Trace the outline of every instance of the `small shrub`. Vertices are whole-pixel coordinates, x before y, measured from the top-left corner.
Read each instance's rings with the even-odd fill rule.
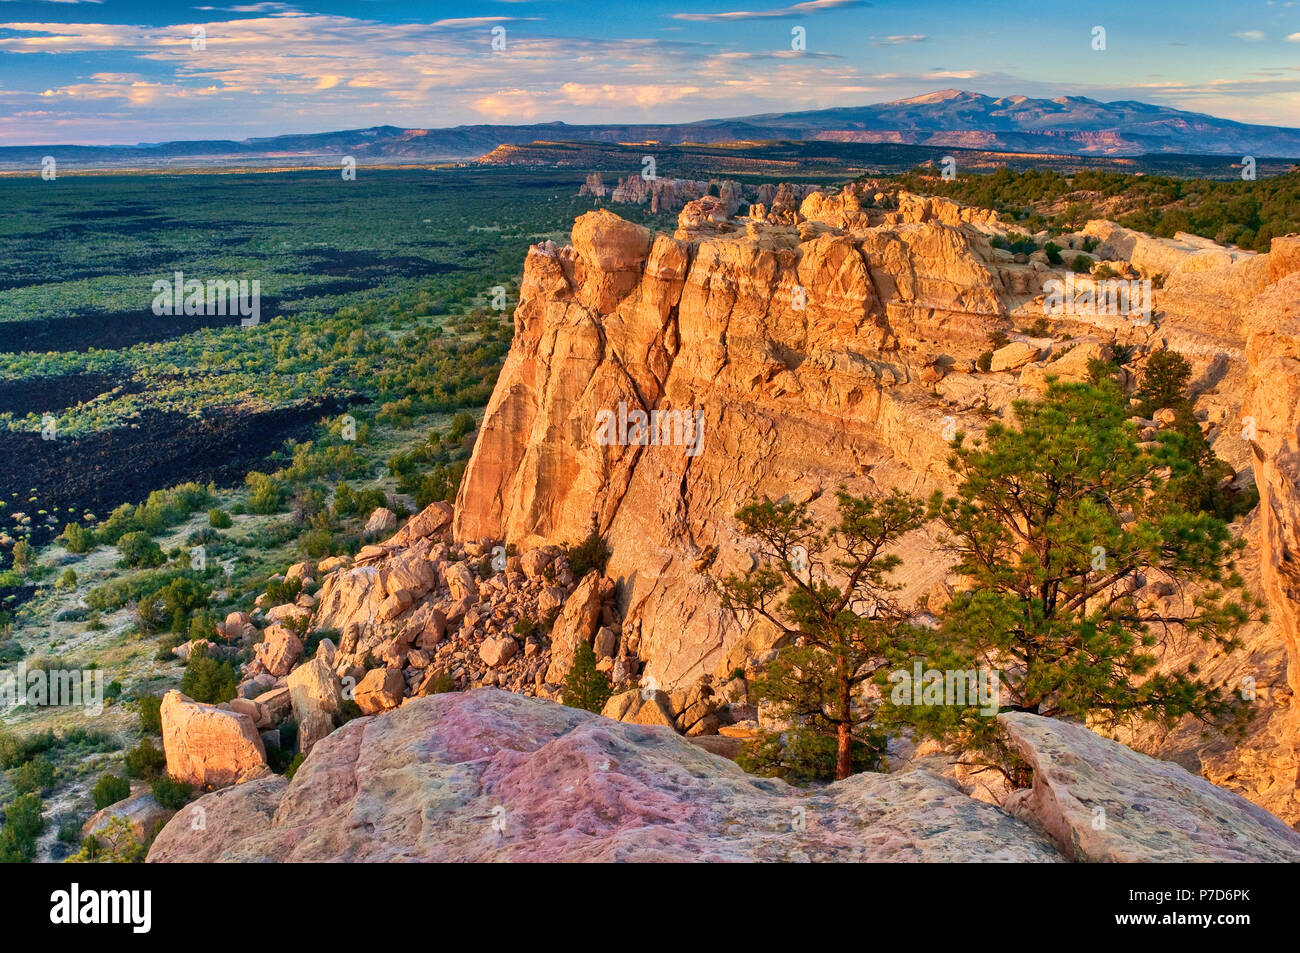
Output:
[[[69,553],[80,554],[88,552],[94,547],[96,543],[94,534],[78,523],[67,523],[59,538]]]
[[[141,696],[135,703],[140,719],[140,726],[147,735],[162,735],[162,697],[155,694],[148,694]]]
[[[12,863],[31,862],[35,856],[37,838],[43,830],[46,823],[42,813],[43,805],[38,795],[29,793],[20,795],[6,806],[4,826],[0,828],[0,863]]]
[[[15,791],[20,794],[34,793],[42,795],[47,794],[54,784],[55,770],[53,763],[43,756],[38,756],[26,762],[14,770],[12,781]]]
[[[224,529],[229,528],[234,524],[231,515],[227,512],[219,508],[209,510],[208,514],[210,527],[216,529]]]
[[[148,849],[136,839],[130,824],[124,817],[112,817],[104,827],[84,840],[78,853],[67,859],[70,863],[139,863],[144,861]]]
[[[570,568],[576,579],[580,580],[593,570],[603,573],[611,554],[594,525],[587,537],[579,544],[566,550]]]
[[[193,700],[208,704],[217,704],[234,698],[237,693],[238,678],[233,666],[228,662],[218,660],[209,655],[206,648],[199,647],[192,652],[183,676],[181,690]]]
[[[96,810],[101,810],[130,796],[130,784],[128,780],[115,774],[105,773],[94,786],[91,791]]]
[[[573,664],[566,678],[562,699],[564,705],[573,708],[579,708],[597,713],[601,712],[612,693],[610,681],[606,674],[597,670],[597,661],[593,648],[582,640],[576,650]]]
[[[120,566],[127,568],[151,568],[160,566],[166,561],[166,557],[158,544],[145,531],[133,531],[125,534],[118,539],[117,547],[121,555]]]
[[[149,780],[156,779],[164,772],[166,765],[166,757],[164,752],[154,745],[151,739],[145,737],[140,744],[125,755],[125,766],[128,777]]]
[[[154,798],[161,806],[170,810],[180,810],[189,802],[193,794],[193,788],[191,784],[179,781],[164,773],[153,782],[151,789]]]
[[[293,602],[301,592],[303,584],[301,578],[295,578],[290,580],[272,580],[268,582],[265,591],[268,599],[272,605],[279,605]]]

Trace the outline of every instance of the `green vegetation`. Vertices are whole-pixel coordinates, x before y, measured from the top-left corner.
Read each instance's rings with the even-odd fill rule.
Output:
[[[746,576],[729,575],[720,585],[723,608],[741,618],[764,618],[780,632],[779,650],[751,687],[752,694],[773,706],[776,716],[792,725],[783,738],[769,732],[747,752],[746,765],[752,771],[799,780],[843,778],[875,761],[881,750],[881,740],[870,727],[871,709],[860,702],[862,688],[909,637],[905,613],[890,596],[899,587],[888,579],[901,560],[883,550],[923,522],[924,504],[898,491],[883,497],[856,497],[841,489],[837,494],[839,521],[827,529],[819,529],[809,516],[807,503],[754,501],[735,514],[743,533],[755,542],[761,565]],[[829,569],[841,570],[847,578],[842,588],[831,584],[826,575]]]
[[[46,822],[42,814],[43,806],[38,794],[28,793],[19,795],[4,807],[4,824],[0,828],[0,863],[30,862],[35,856],[37,838],[44,829]]]
[[[36,756],[13,770],[11,780],[14,788],[19,794],[33,793],[46,796],[54,785],[56,772],[53,763],[43,756]]]
[[[1189,363],[1178,352],[1165,348],[1154,352],[1148,357],[1139,386],[1134,396],[1139,400],[1138,412],[1149,419],[1159,409],[1175,407],[1186,400],[1186,394],[1192,371]]]
[[[78,852],[67,860],[73,863],[142,863],[147,855],[147,846],[139,842],[135,837],[129,821],[122,817],[112,817],[101,829],[84,840]]]
[[[181,691],[195,701],[210,704],[216,704],[233,699],[237,695],[238,675],[229,661],[220,661],[211,655],[208,650],[200,645],[192,651],[181,682]]]
[[[962,433],[955,440],[951,466],[961,482],[956,497],[933,499],[932,512],[947,530],[969,588],[955,596],[943,618],[941,635],[929,646],[928,665],[943,670],[1002,669],[1001,708],[1075,719],[1093,718],[1108,726],[1144,719],[1170,725],[1189,714],[1209,724],[1227,723],[1234,709],[1229,692],[1200,678],[1196,671],[1157,673],[1155,649],[1174,626],[1228,651],[1236,646],[1235,631],[1255,612],[1233,560],[1243,546],[1213,514],[1188,509],[1177,493],[1178,482],[1193,466],[1168,442],[1140,447],[1119,388],[1107,379],[1096,385],[1052,383],[1042,402],[1015,402],[1015,426],[991,422],[981,443],[966,445]],[[970,705],[896,707],[892,713],[927,734],[949,739],[985,763],[1004,767],[1013,761],[996,736],[994,719]],[[1162,608],[1143,590],[1148,585],[1184,586],[1192,595]]]
[[[151,792],[156,801],[163,807],[172,810],[178,810],[185,806],[193,798],[193,785],[177,780],[162,772],[153,782],[151,786]]]
[[[144,733],[161,735],[161,695],[145,695],[137,698],[139,724]]]
[[[144,531],[132,531],[121,536],[116,543],[121,556],[119,566],[131,568],[153,568],[161,565],[167,560],[159,545]]]
[[[611,554],[595,526],[593,520],[593,525],[587,536],[580,543],[567,548],[567,557],[570,569],[576,579],[580,580],[593,570],[603,573]]]
[[[1188,509],[1207,512],[1224,521],[1230,521],[1252,510],[1258,502],[1258,491],[1253,486],[1242,492],[1232,492],[1224,486],[1235,475],[1233,468],[1215,455],[1196,416],[1188,388],[1192,373],[1190,364],[1177,352],[1166,348],[1154,352],[1147,360],[1137,392],[1138,412],[1148,417],[1160,410],[1173,410],[1173,423],[1159,432],[1159,440],[1172,446],[1189,465],[1184,473],[1171,475],[1172,494]]]
[[[130,796],[130,784],[128,780],[112,773],[105,773],[92,789],[92,796],[96,810],[101,810]]]
[[[937,180],[927,169],[899,176],[900,185],[913,192],[946,196],[964,204],[997,209],[1031,231],[1045,229],[1059,233],[1080,228],[1089,218],[1113,218],[1121,225],[1166,238],[1183,231],[1255,251],[1268,251],[1273,238],[1300,230],[1300,170],[1252,181],[1173,177],[1153,174],[1138,175],[1096,170],[1081,170],[1068,175],[1051,169],[1016,171],[1003,167],[989,174],[964,175],[950,181]],[[1119,203],[1120,213],[1102,215],[1096,207],[1107,200]]]
[[[147,736],[141,741],[137,747],[128,752],[125,757],[125,767],[128,777],[145,780],[154,780],[164,773],[166,765],[166,757],[163,751],[155,745]]]
[[[567,707],[578,708],[597,713],[601,712],[612,693],[610,680],[605,673],[597,670],[597,658],[591,645],[582,639],[577,647],[571,669],[566,677],[562,695],[562,703]]]

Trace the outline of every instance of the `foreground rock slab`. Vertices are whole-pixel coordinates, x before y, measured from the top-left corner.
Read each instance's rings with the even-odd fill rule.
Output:
[[[486,689],[411,699],[395,712],[353,720],[316,745],[291,782],[269,777],[207,795],[162,830],[149,853],[152,862],[207,861],[963,861],[1050,862],[1062,858],[1048,838],[997,808],[970,798],[948,781],[924,770],[860,775],[810,792],[746,774],[734,764],[699,748],[666,728],[625,724],[547,701]],[[197,805],[206,813],[206,830],[196,831],[186,818]]]
[[[1073,860],[1098,862],[1295,862],[1300,861],[1300,835],[1271,813],[1173,763],[1153,759],[1100,736],[1085,727],[1023,713],[1005,713],[998,716],[1006,736],[1034,770],[1033,788],[1015,792],[1007,804],[1008,809],[1046,831]]]

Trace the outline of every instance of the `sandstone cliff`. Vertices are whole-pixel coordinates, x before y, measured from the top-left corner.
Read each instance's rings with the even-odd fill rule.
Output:
[[[1041,392],[1047,375],[1082,380],[1090,358],[1130,348],[1137,367],[1152,347],[1175,346],[1194,363],[1198,414],[1216,451],[1250,481],[1252,462],[1278,514],[1262,522],[1263,582],[1279,620],[1250,630],[1247,649],[1221,661],[1187,648],[1197,663],[1219,665],[1226,677],[1248,676],[1267,689],[1247,743],[1226,747],[1148,732],[1124,736],[1144,750],[1174,754],[1298,821],[1290,688],[1276,682],[1289,640],[1294,657],[1294,600],[1286,577],[1295,512],[1287,498],[1295,437],[1294,404],[1260,412],[1282,425],[1253,452],[1240,435],[1247,375],[1277,376],[1264,365],[1289,359],[1287,339],[1257,332],[1248,363],[1246,315],[1293,286],[1275,283],[1297,265],[1288,239],[1271,255],[1238,254],[1201,241],[1153,239],[1098,222],[1082,236],[1103,239],[1094,256],[1122,275],[1157,279],[1151,321],[1104,314],[1044,315],[1044,283],[1066,275],[1041,256],[1012,255],[994,243],[1008,231],[989,213],[865,188],[755,208],[749,219],[730,220],[706,199],[685,207],[676,236],[657,235],[601,210],[576,221],[571,246],[539,245],[527,257],[512,349],[489,405],[458,499],[453,529],[458,541],[504,541],[521,548],[576,542],[594,525],[610,544],[622,638],[637,646],[644,684],[673,690],[708,678],[718,685],[769,651],[773,636],[760,625],[745,632],[719,611],[712,580],[753,565],[732,515],[754,495],[810,501],[815,515],[826,515],[834,488],[929,490],[949,487],[945,443],[955,430],[977,431],[1014,398]],[[697,414],[699,441],[601,439],[601,413],[656,413]],[[918,604],[945,587],[950,561],[932,534],[920,531],[902,546],[904,598]],[[995,331],[1010,335],[985,374],[974,366]],[[1048,332],[1022,330],[1045,317]]]

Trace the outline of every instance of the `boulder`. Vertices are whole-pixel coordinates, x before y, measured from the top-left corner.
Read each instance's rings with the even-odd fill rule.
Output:
[[[237,689],[238,698],[255,698],[275,687],[277,681],[276,677],[263,672],[255,675],[240,683]]]
[[[338,569],[348,567],[351,563],[351,558],[347,556],[332,556],[321,560],[318,564],[318,572],[323,577],[333,572]]]
[[[953,783],[925,770],[861,775],[811,791],[747,775],[737,766],[661,728],[613,722],[590,713],[491,689],[414,698],[398,710],[350,722],[316,745],[289,785],[275,777],[206,796],[196,804],[207,813],[206,831],[193,831],[186,812],[163,828],[150,851],[149,862],[303,862],[660,861],[993,861],[1056,862],[1062,858],[1052,842],[997,808],[964,795]]]
[[[518,644],[513,638],[503,635],[488,638],[480,645],[479,655],[484,664],[491,668],[497,668],[509,662],[516,654],[518,650]]]
[[[598,659],[612,658],[618,650],[618,638],[612,629],[607,626],[600,626],[593,641],[593,647],[595,654]]]
[[[404,636],[408,642],[426,651],[433,651],[444,639],[447,627],[447,619],[443,612],[434,606],[424,603],[414,611],[404,630]]]
[[[444,501],[436,501],[410,518],[405,526],[392,537],[389,542],[401,546],[406,546],[418,540],[432,537],[443,532],[451,523],[453,516],[452,505]]]
[[[296,668],[288,677],[286,684],[293,713],[300,727],[310,719],[322,716],[332,719],[338,716],[342,708],[342,693],[340,680],[328,661],[328,655],[318,649],[316,655],[312,660]]]
[[[232,711],[247,715],[259,730],[270,727],[272,723],[269,717],[269,713],[256,700],[237,698],[217,707],[224,707]]]
[[[221,626],[222,634],[227,640],[232,641],[248,638],[255,630],[251,619],[247,613],[240,611],[236,611],[228,614]]]
[[[180,661],[188,663],[192,655],[195,650],[205,650],[211,647],[212,643],[206,639],[194,639],[173,648],[173,653]]]
[[[364,714],[373,714],[398,707],[402,702],[405,693],[406,685],[401,669],[397,668],[376,668],[368,672],[356,687],[353,699]]]
[[[559,586],[547,586],[538,594],[537,607],[539,618],[544,618],[558,612],[562,607],[566,598],[565,590]]]
[[[267,620],[272,623],[290,624],[308,618],[311,614],[309,610],[294,603],[286,603],[267,610],[264,614]]]
[[[569,597],[555,622],[551,632],[552,646],[551,662],[546,674],[546,681],[558,684],[563,683],[572,665],[579,642],[591,643],[597,630],[605,585],[598,571],[592,569]]]
[[[385,507],[380,507],[372,511],[363,529],[366,535],[374,537],[390,533],[397,527],[397,516],[393,511]]]
[[[293,677],[292,672],[286,685],[274,688],[257,696],[253,701],[264,711],[269,725],[278,725],[287,720],[293,711],[290,685]]]
[[[414,601],[414,596],[408,589],[397,589],[382,601],[378,610],[378,618],[383,621],[392,621],[409,609]]]
[[[1042,353],[1041,348],[1025,342],[1015,341],[995,350],[992,355],[991,371],[998,372],[1016,369],[1039,359]]]
[[[476,576],[466,561],[447,564],[443,570],[444,579],[452,600],[458,601],[470,598],[477,602],[478,594],[478,586]]]
[[[536,548],[524,553],[520,558],[520,569],[530,581],[541,578],[544,571],[552,562],[551,554],[544,549]]]
[[[169,774],[176,779],[202,787],[222,787],[268,774],[264,745],[252,719],[248,715],[195,702],[173,689],[165,694],[161,706],[163,745]]]
[[[298,724],[297,743],[299,752],[305,756],[310,754],[314,747],[334,730],[334,719],[322,712],[318,712],[309,716]]]
[[[602,716],[618,721],[641,725],[660,725],[677,731],[668,695],[658,690],[635,689],[611,696],[602,710]]]
[[[388,563],[385,584],[389,593],[405,590],[411,593],[416,599],[437,587],[438,578],[434,563],[418,553],[402,553],[394,556]]]
[[[285,575],[286,581],[297,579],[302,580],[304,585],[309,584],[314,580],[316,572],[314,564],[308,561],[302,561],[292,565],[286,570]]]
[[[254,646],[255,656],[265,668],[268,673],[276,677],[288,675],[301,658],[304,650],[301,640],[292,632],[280,624],[273,624],[265,630],[263,641]]]
[[[1050,835],[1070,859],[1089,862],[1163,862],[1167,863],[1300,862],[1300,834],[1267,811],[1173,763],[1156,760],[1096,734],[1083,726],[1020,712],[998,714],[999,725],[1012,746],[1033,769],[1033,787],[1013,793],[1005,808]]]
[[[103,830],[113,818],[121,818],[126,821],[133,837],[142,844],[147,843],[176,812],[162,807],[144,785],[133,784],[131,796],[123,800],[99,810],[84,823],[81,829],[81,837],[84,839]]]

